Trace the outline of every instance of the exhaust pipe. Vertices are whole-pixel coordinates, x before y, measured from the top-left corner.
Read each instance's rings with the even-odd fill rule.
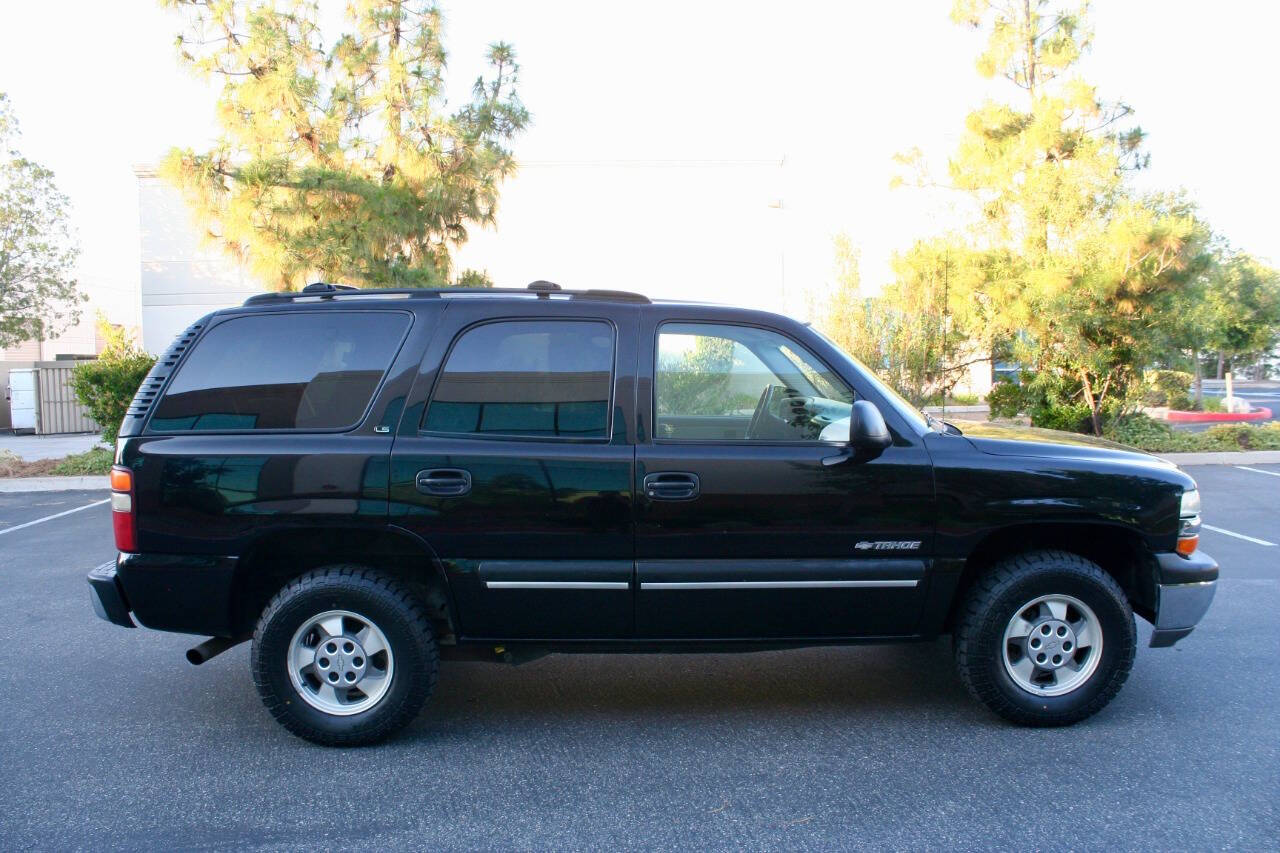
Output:
[[[233,638],[217,637],[212,637],[200,644],[188,650],[185,654],[187,660],[193,665],[198,666],[231,648],[249,639],[249,635],[245,634]]]

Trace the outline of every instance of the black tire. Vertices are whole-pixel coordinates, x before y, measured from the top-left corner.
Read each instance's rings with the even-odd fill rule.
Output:
[[[438,652],[431,625],[420,602],[398,581],[369,568],[355,565],[337,565],[314,570],[293,580],[276,594],[260,616],[253,638],[251,664],[256,687],[270,713],[291,733],[326,746],[357,746],[381,741],[414,719],[434,689],[438,670]],[[349,610],[371,619],[383,633],[395,662],[385,694],[368,710],[345,716],[322,711],[305,701],[291,680],[288,659],[294,635],[308,620],[329,610]]]
[[[1132,609],[1117,582],[1094,563],[1078,555],[1060,550],[1039,550],[1019,554],[996,563],[980,577],[966,595],[957,616],[954,639],[955,660],[960,677],[971,694],[999,716],[1022,725],[1047,727],[1069,725],[1095,714],[1115,696],[1129,675],[1136,649],[1136,630]],[[1103,642],[1096,670],[1081,685],[1059,696],[1040,696],[1017,684],[1006,669],[1003,646],[1006,628],[1021,606],[1045,594],[1073,596],[1093,610],[1101,629]]]

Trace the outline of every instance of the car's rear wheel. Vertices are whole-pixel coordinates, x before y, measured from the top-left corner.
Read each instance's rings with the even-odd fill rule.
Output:
[[[1072,724],[1097,712],[1115,696],[1129,674],[1136,648],[1136,631],[1131,607],[1116,581],[1096,564],[1076,554],[1052,549],[1019,554],[993,565],[969,590],[955,622],[955,650],[958,673],[970,692],[991,710],[1007,719],[1024,725],[1055,726]]]
[[[361,566],[335,566],[314,570],[290,582],[265,608],[255,632],[251,660],[255,683],[269,712],[292,733],[324,745],[357,745],[379,741],[414,719],[433,690],[437,674],[438,654],[429,620],[417,599],[396,580]]]

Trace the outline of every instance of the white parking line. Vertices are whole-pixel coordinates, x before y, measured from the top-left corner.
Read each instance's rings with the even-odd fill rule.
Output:
[[[28,522],[11,527],[0,529],[0,535],[2,535],[35,525],[62,517],[90,508],[104,504],[109,503],[109,498],[82,506],[44,517]]]
[[[1236,469],[1244,470],[1267,475],[1272,476],[1280,477],[1280,472],[1276,472],[1263,470],[1241,465],[1235,465]]]
[[[1273,547],[1278,547],[1276,543],[1220,528],[1206,524],[1202,524],[1202,528],[1264,546]]]

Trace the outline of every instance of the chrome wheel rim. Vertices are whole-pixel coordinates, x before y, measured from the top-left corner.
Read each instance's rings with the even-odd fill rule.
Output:
[[[374,707],[386,694],[393,676],[394,660],[390,646],[383,632],[367,617],[347,610],[331,610],[319,614],[305,621],[295,634],[289,646],[287,666],[293,686],[306,703],[324,713],[343,716],[360,713]]]
[[[1019,608],[1009,622],[1003,636],[1002,653],[1005,670],[1018,687],[1037,696],[1059,696],[1080,688],[1092,677],[1100,662],[1103,645],[1103,634],[1097,617],[1088,605],[1073,596],[1055,594],[1035,598]]]

